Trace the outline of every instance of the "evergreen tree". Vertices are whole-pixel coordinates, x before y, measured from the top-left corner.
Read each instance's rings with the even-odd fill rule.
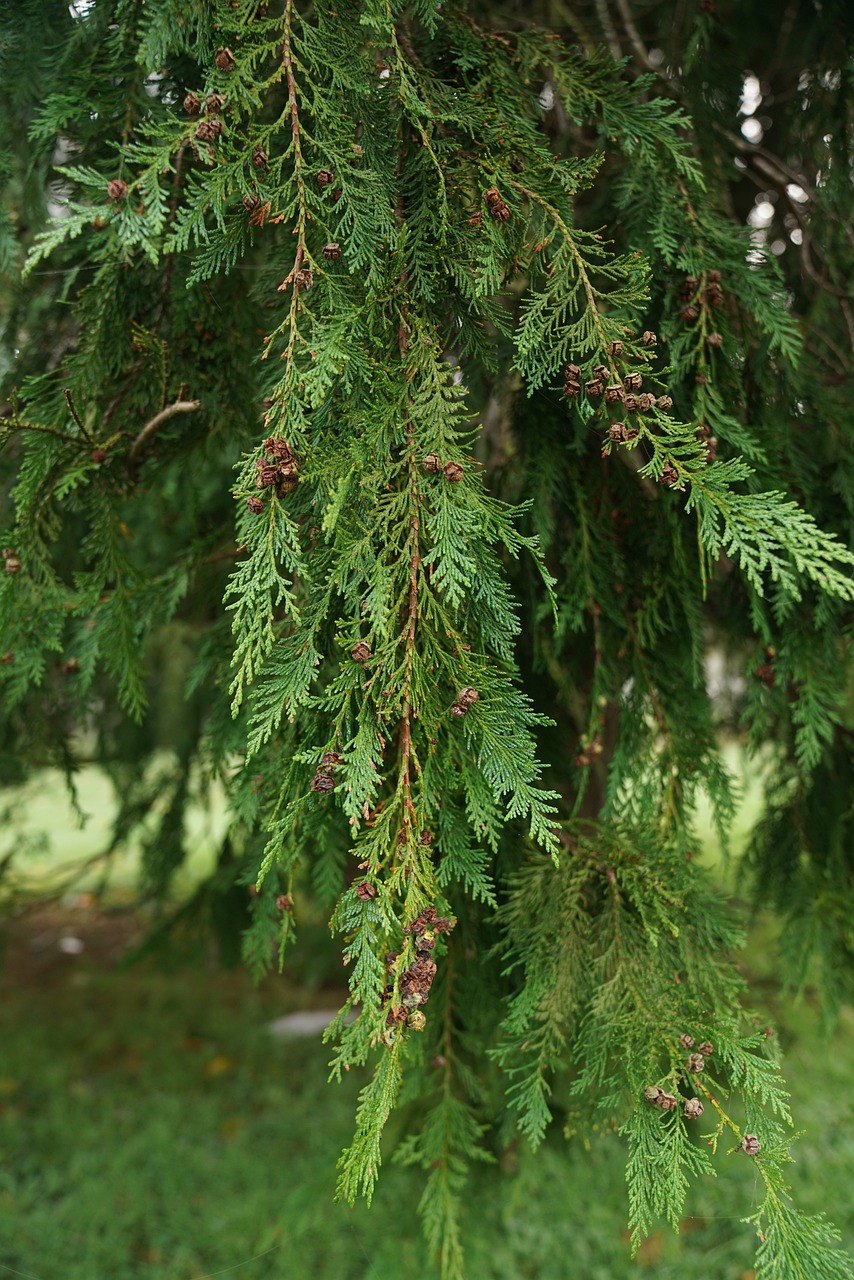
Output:
[[[774,739],[776,773],[768,813],[744,865],[758,900],[789,914],[783,975],[800,984],[817,950],[830,1011],[851,988],[850,667],[854,477],[847,448],[854,325],[851,308],[852,22],[845,3],[789,4],[769,37],[766,6],[749,0],[726,23],[713,4],[442,5],[436,0],[209,0],[14,0],[3,9],[3,379],[2,771],[7,786],[45,762],[61,765],[73,790],[80,728],[89,727],[122,798],[113,847],[146,816],[145,891],[162,898],[186,852],[185,807],[198,788],[225,782],[232,816],[216,874],[197,900],[216,918],[255,885],[243,956],[259,973],[292,942],[301,902],[327,908],[350,975],[350,997],[330,1030],[333,1072],[365,1072],[353,1143],[339,1159],[341,1196],[373,1195],[390,1111],[406,1106],[408,1135],[396,1157],[424,1169],[423,1226],[444,1278],[464,1274],[457,1211],[471,1161],[486,1160],[518,1129],[536,1146],[552,1120],[552,1091],[559,1080],[577,1131],[611,1117],[626,1137],[631,1236],[636,1246],[662,1216],[678,1227],[689,1180],[750,1159],[765,1195],[754,1212],[758,1280],[849,1275],[830,1223],[798,1213],[785,1188],[791,1122],[774,1042],[742,1005],[738,923],[693,858],[695,799],[707,792],[725,838],[738,786],[723,764],[703,658],[714,644],[745,677],[731,713],[756,747]],[[702,1109],[716,1121],[708,1147],[693,1137]]]

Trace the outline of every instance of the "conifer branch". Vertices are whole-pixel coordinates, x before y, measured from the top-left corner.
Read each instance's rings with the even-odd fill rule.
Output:
[[[88,431],[79,414],[75,406],[71,390],[66,387],[63,392],[69,410],[74,421],[78,427],[83,438],[90,446],[93,443]]]
[[[793,1211],[783,1177],[790,1117],[772,1046],[744,1026],[734,923],[691,859],[696,798],[707,790],[722,838],[733,819],[733,787],[716,739],[722,713],[780,754],[769,820],[749,859],[758,897],[785,915],[789,971],[802,983],[819,935],[831,1006],[852,986],[846,936],[823,911],[829,882],[846,905],[851,742],[843,731],[851,676],[844,643],[854,588],[844,366],[854,324],[845,291],[854,241],[845,221],[851,140],[842,130],[848,79],[800,88],[799,136],[775,116],[774,153],[736,136],[741,81],[705,7],[677,6],[671,40],[685,73],[648,72],[657,16],[626,0],[600,0],[569,20],[587,55],[541,30],[491,31],[460,7],[384,0],[346,6],[219,4],[214,15],[178,0],[139,22],[76,22],[77,46],[99,82],[54,74],[30,135],[50,154],[60,138],[87,162],[63,168],[65,216],[36,233],[28,268],[54,254],[57,271],[22,279],[8,329],[25,411],[3,422],[2,492],[12,492],[0,585],[0,694],[9,746],[67,759],[69,726],[144,711],[149,684],[188,685],[193,702],[162,823],[143,783],[122,805],[120,836],[140,812],[154,833],[144,855],[147,881],[164,893],[179,846],[191,770],[227,781],[238,881],[256,888],[243,954],[258,975],[293,941],[295,903],[316,902],[342,940],[350,993],[332,1027],[333,1074],[374,1067],[359,1095],[354,1141],[340,1159],[340,1193],[372,1196],[392,1108],[409,1104],[400,1158],[423,1174],[419,1211],[443,1280],[461,1279],[467,1168],[490,1155],[482,1116],[541,1142],[560,1076],[581,1129],[598,1114],[623,1122],[633,1246],[663,1217],[678,1225],[689,1180],[714,1173],[709,1147],[691,1140],[700,1099],[767,1179],[756,1271],[767,1280],[836,1280],[846,1273],[829,1224]],[[801,252],[754,253],[732,156],[744,156],[748,179],[803,187]],[[0,218],[0,255],[17,252],[13,215],[32,202],[33,169],[14,174]],[[712,634],[740,669],[723,713],[702,671]],[[131,472],[160,432],[144,503],[128,504],[127,475],[108,454],[125,438]],[[203,387],[209,432],[162,432],[171,416],[203,408],[186,389]],[[222,605],[205,594],[220,575],[193,570],[235,557]],[[684,1050],[695,1035],[715,1044],[703,1069]],[[139,734],[135,768],[151,778],[150,734]],[[789,242],[782,198],[768,235]],[[476,958],[498,922],[500,957]],[[501,405],[500,447],[481,424]],[[235,545],[218,538],[236,501]],[[30,97],[13,83],[2,111]],[[75,332],[58,376],[50,360]],[[627,74],[620,39],[643,67]],[[190,679],[175,652],[193,650]]]
[[[17,431],[31,431],[37,433],[47,434],[66,442],[79,446],[81,437],[74,436],[55,427],[50,425],[28,421],[24,421],[16,417],[2,417],[0,421],[0,430],[10,434]]]
[[[411,720],[413,712],[413,666],[415,654],[418,611],[418,583],[421,561],[419,545],[420,524],[418,511],[417,466],[415,456],[415,444],[411,414],[407,421],[406,447],[408,470],[410,510],[410,538],[409,581],[405,635],[405,668],[402,717],[402,775],[404,802],[403,824],[408,837],[414,840],[418,825],[418,815],[413,801],[410,771],[412,760]],[[411,822],[411,834],[408,829]]]
[[[154,416],[144,425],[135,438],[129,452],[129,461],[133,462],[136,458],[145,444],[166,421],[179,414],[197,411],[203,407],[203,403],[199,400],[178,400],[167,406]]]
[[[287,108],[290,118],[293,153],[293,170],[297,193],[297,243],[294,268],[286,284],[293,279],[291,325],[292,332],[294,328],[294,310],[299,286],[296,282],[296,275],[301,270],[306,248],[307,203],[305,185],[305,168],[300,131],[297,87],[293,71],[293,24],[295,12],[295,0],[285,0],[284,17],[285,24],[282,51],[282,63],[287,89]]]

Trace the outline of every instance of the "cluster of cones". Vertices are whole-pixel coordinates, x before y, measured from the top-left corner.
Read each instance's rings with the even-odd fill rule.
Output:
[[[431,953],[435,947],[437,935],[448,933],[454,927],[450,918],[437,916],[436,908],[431,906],[424,909],[413,922],[404,926],[404,933],[412,935],[416,952],[416,958],[409,968],[399,977],[398,984],[402,1004],[390,1008],[387,1017],[389,1029],[405,1023],[411,1030],[422,1030],[427,1022],[419,1006],[426,1004],[437,969]],[[383,994],[383,1004],[391,999],[394,993],[394,984],[388,984]],[[387,967],[391,969],[401,952],[390,952],[386,958]]]

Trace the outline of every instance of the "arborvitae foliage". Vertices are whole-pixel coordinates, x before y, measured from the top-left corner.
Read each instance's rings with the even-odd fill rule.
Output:
[[[737,786],[722,763],[703,657],[714,644],[743,675],[733,710],[755,746],[776,739],[779,780],[748,866],[760,900],[794,912],[786,954],[801,982],[818,939],[831,1003],[851,980],[849,632],[854,592],[850,455],[852,66],[846,5],[788,6],[772,33],[763,4],[739,5],[728,25],[711,4],[530,7],[314,0],[14,1],[2,13],[4,343],[2,657],[4,782],[51,761],[73,778],[85,727],[123,796],[112,847],[145,818],[145,889],[162,898],[186,851],[186,803],[217,779],[229,788],[231,822],[215,878],[197,898],[217,921],[255,885],[244,957],[259,972],[286,949],[309,902],[327,908],[350,975],[350,997],[330,1031],[333,1072],[365,1072],[353,1143],[340,1158],[340,1195],[373,1195],[390,1110],[406,1106],[408,1136],[396,1155],[424,1169],[424,1229],[445,1278],[464,1274],[457,1211],[471,1160],[490,1160],[517,1128],[535,1145],[549,1126],[559,1080],[568,1133],[591,1130],[603,1115],[626,1135],[630,1224],[635,1246],[661,1217],[678,1227],[690,1180],[750,1159],[766,1196],[754,1213],[758,1279],[849,1275],[828,1223],[799,1215],[785,1192],[791,1121],[772,1036],[741,1007],[737,924],[692,858],[694,800],[706,791],[725,835]],[[748,72],[775,115],[739,132]]]

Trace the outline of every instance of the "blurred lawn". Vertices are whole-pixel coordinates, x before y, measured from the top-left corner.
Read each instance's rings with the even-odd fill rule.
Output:
[[[109,847],[118,802],[109,777],[96,766],[85,766],[75,776],[77,810],[59,770],[45,770],[29,779],[17,792],[14,820],[15,834],[24,838],[24,848],[16,854],[15,867],[19,874],[45,885],[56,881]],[[174,891],[180,898],[212,870],[227,824],[225,796],[221,788],[213,786],[205,799],[189,803],[185,844],[189,855],[174,880]],[[145,831],[144,825],[110,856],[109,887],[115,892],[128,892],[137,882],[139,855]],[[101,880],[104,864],[100,863],[83,873],[75,882],[75,889],[93,889]],[[152,768],[160,767],[156,759]]]
[[[9,969],[0,983],[0,1266],[43,1280],[193,1280],[231,1268],[244,1279],[427,1280],[434,1275],[417,1230],[418,1173],[387,1166],[372,1211],[332,1204],[335,1154],[348,1138],[361,1073],[353,1072],[342,1088],[325,1083],[327,1052],[314,1041],[275,1041],[264,1028],[267,1020],[306,999],[278,978],[254,990],[243,973],[99,973],[83,954],[58,958],[36,987]],[[626,1206],[620,1139],[607,1134],[589,1147],[555,1135],[534,1158],[520,1146],[514,1175],[497,1167],[477,1172],[468,1201],[466,1223],[471,1279],[616,1280],[640,1274],[675,1280],[690,1272],[711,1280],[740,1280],[751,1268],[751,1233],[736,1219],[754,1203],[753,1166],[736,1155],[717,1159],[723,1177],[694,1189],[682,1234],[658,1231],[631,1263],[624,1233]],[[788,1075],[796,1101],[796,1120],[810,1135],[797,1145],[793,1178],[801,1206],[834,1216],[854,1247],[849,1194],[854,1178],[850,1081],[852,1058],[850,1012],[832,1043],[821,1041],[813,1013],[805,1005],[785,1017]],[[398,1134],[407,1128],[404,1112],[393,1123]]]
[[[73,904],[60,913],[7,925],[8,962],[0,975],[0,1272],[45,1280],[193,1280],[224,1273],[240,1280],[431,1280],[436,1274],[420,1237],[417,1214],[420,1174],[388,1164],[371,1210],[333,1204],[335,1157],[350,1135],[356,1096],[366,1076],[354,1070],[343,1086],[326,1084],[327,1050],[315,1040],[280,1041],[266,1032],[267,1021],[295,1007],[333,1007],[340,993],[296,987],[286,975],[253,988],[245,972],[187,971],[167,974],[143,965],[117,975],[97,943],[113,926],[110,918]],[[658,1230],[633,1262],[628,1254],[622,1141],[614,1134],[566,1143],[558,1131],[533,1158],[521,1144],[501,1165],[475,1171],[465,1213],[470,1280],[617,1280],[644,1275],[661,1280],[749,1280],[753,1245],[749,1229],[738,1221],[758,1195],[752,1165],[737,1155],[717,1157],[720,1178],[693,1188],[682,1233]],[[810,1001],[780,1007],[773,985],[772,925],[758,922],[744,958],[762,1014],[780,1028],[797,1125],[809,1134],[796,1145],[792,1179],[801,1208],[829,1213],[854,1249],[850,1188],[854,1185],[854,1104],[851,1093],[854,1015],[847,1009],[833,1041],[824,1040]],[[86,942],[80,954],[64,954],[58,943],[71,934]],[[408,1124],[405,1110],[394,1117],[388,1151]],[[131,848],[122,875],[133,872]]]

